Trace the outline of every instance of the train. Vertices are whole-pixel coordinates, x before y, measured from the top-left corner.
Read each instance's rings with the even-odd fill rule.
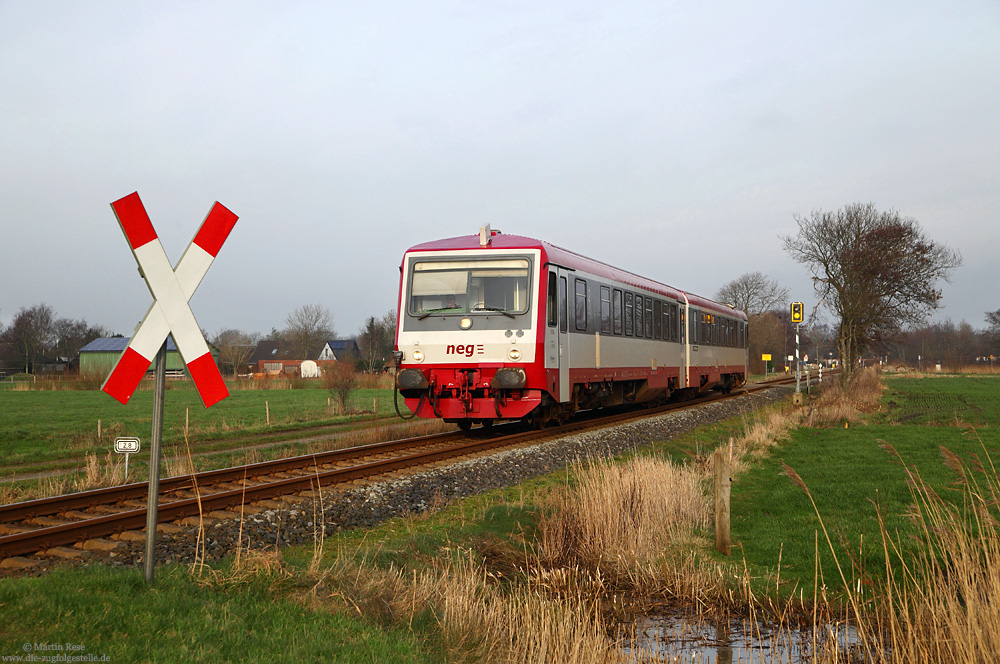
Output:
[[[747,314],[730,306],[642,277],[544,241],[517,235],[508,235],[484,225],[478,233],[414,245],[404,253],[401,264],[394,357],[396,391],[410,412],[400,416],[441,419],[467,429],[477,424],[487,427],[500,420],[524,420],[538,428],[563,423],[578,411],[628,404],[657,404],[670,399],[687,399],[712,390],[727,392],[744,383],[748,374]]]

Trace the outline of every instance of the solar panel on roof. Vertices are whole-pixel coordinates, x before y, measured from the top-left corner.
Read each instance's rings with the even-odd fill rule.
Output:
[[[81,348],[80,352],[124,352],[130,341],[130,337],[103,337],[94,340]],[[167,337],[167,349],[169,353],[178,351],[171,335]]]

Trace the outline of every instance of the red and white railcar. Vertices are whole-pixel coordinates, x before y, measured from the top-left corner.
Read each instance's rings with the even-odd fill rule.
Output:
[[[485,227],[478,234],[420,244],[406,251],[402,260],[396,348],[397,368],[396,387],[415,416],[456,422],[464,428],[478,422],[488,425],[499,419],[529,419],[537,425],[564,420],[577,410],[658,400],[717,389],[726,391],[744,382],[747,374],[747,319],[745,313],[532,238],[502,234]]]

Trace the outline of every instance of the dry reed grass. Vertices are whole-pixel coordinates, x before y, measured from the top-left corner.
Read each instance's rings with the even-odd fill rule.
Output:
[[[846,389],[838,382],[824,389],[807,415],[806,422],[808,426],[827,426],[858,423],[865,415],[875,412],[880,408],[880,403],[885,387],[881,379],[880,372],[875,368],[869,367],[855,374]]]
[[[291,578],[293,575],[284,564],[280,550],[270,549],[268,550],[246,550],[227,567],[215,568],[204,565],[192,566],[192,575],[201,586],[222,589],[231,589],[259,583],[263,579],[268,579],[274,585]]]
[[[86,454],[83,465],[79,472],[69,475],[60,474],[40,478],[31,485],[14,485],[15,477],[7,484],[0,488],[0,504],[8,504],[79,492],[103,487],[120,485],[125,482],[124,462],[120,456],[109,451],[102,459],[95,454]]]
[[[408,574],[396,568],[379,569],[364,562],[353,562],[353,556],[340,552],[333,565],[321,573],[305,600],[309,605],[350,613],[387,624],[409,624],[429,618],[437,626],[447,662],[487,664],[554,662],[577,664],[637,661],[618,650],[618,643],[609,637],[594,599],[579,596],[554,598],[543,587],[530,585],[511,588],[477,563],[474,554],[461,552],[429,569]]]
[[[549,513],[540,523],[540,559],[544,566],[581,567],[623,573],[639,564],[658,559],[664,551],[682,540],[690,540],[691,532],[707,527],[713,517],[705,494],[702,474],[690,466],[679,466],[666,461],[649,457],[638,457],[621,464],[603,460],[586,465],[577,461],[570,469],[579,482],[556,497]]]

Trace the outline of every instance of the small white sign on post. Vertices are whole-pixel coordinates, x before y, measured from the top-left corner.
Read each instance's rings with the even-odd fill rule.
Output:
[[[129,459],[130,455],[140,451],[140,442],[139,438],[129,437],[119,437],[115,439],[114,452],[125,455],[125,480],[128,481],[128,475]]]

